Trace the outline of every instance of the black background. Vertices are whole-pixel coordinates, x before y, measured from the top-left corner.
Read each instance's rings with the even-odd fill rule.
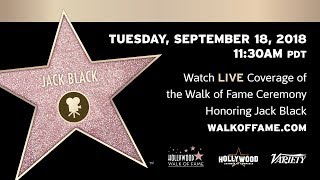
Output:
[[[72,23],[92,60],[101,60],[115,58],[159,54],[163,54],[160,58],[116,97],[114,101],[149,168],[147,169],[78,132],[68,138],[20,179],[107,179],[111,176],[118,178],[128,176],[134,178],[154,178],[159,176],[167,178],[187,176],[236,178],[247,177],[257,178],[264,177],[276,178],[311,177],[312,157],[312,74],[311,69],[312,61],[319,59],[318,51],[319,47],[319,33],[320,27],[318,23]],[[308,50],[307,59],[233,59],[233,48],[268,48],[267,45],[226,45],[222,44],[206,45],[197,44],[189,45],[121,45],[110,45],[108,37],[108,33],[167,33],[170,38],[176,33],[246,33],[252,35],[260,33],[268,34],[269,38],[275,42],[274,34],[298,34],[303,33],[307,35],[307,43],[303,45],[274,45],[269,48],[298,49]],[[54,23],[0,23],[0,37],[1,53],[0,70],[8,69],[46,65],[58,24]],[[1,161],[0,179],[14,179],[18,166],[32,116],[34,107],[5,91],[0,88],[1,112]],[[307,99],[303,102],[298,100],[272,99],[265,100],[261,99],[222,99],[199,100],[195,99],[166,99],[165,91],[169,89],[181,90],[202,88],[217,91],[221,89],[231,89],[241,91],[254,91],[260,89],[268,91],[308,91]],[[292,83],[288,85],[283,85],[276,83],[210,83],[204,84],[184,83],[182,72],[198,73],[251,72],[261,74],[296,74],[308,73],[308,83]],[[247,118],[239,116],[205,116],[204,108],[207,104],[216,107],[234,107],[238,105],[242,107],[289,105],[296,108],[304,105],[307,109],[308,116],[281,116],[266,116]],[[270,132],[266,133],[208,133],[206,123],[307,123],[307,132],[285,133]],[[205,168],[167,168],[167,153],[169,147],[189,147],[193,145],[204,148]],[[245,167],[238,166],[234,167],[218,164],[218,156],[234,153],[239,146],[242,152],[259,156],[259,163]],[[290,165],[270,165],[272,153],[304,153],[308,155],[304,164]]]

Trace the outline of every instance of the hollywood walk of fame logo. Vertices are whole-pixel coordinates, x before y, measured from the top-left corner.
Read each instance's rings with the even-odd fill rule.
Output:
[[[90,58],[72,25],[63,11],[47,65],[43,66],[0,71],[0,87],[34,106],[35,110],[32,118],[16,176],[16,179],[19,179],[30,170],[55,148],[74,132],[78,131],[84,134],[141,165],[147,167],[145,162],[121,117],[112,99],[157,59],[161,55],[153,55],[109,60],[93,61]]]
[[[168,151],[168,167],[204,167],[204,163],[203,156],[204,156],[203,152],[203,148],[192,146],[188,147],[170,147]]]
[[[218,158],[218,162],[223,164],[226,165],[231,165],[233,167],[237,165],[242,165],[244,168],[247,165],[253,165],[253,164],[258,162],[258,156],[254,156],[247,154],[245,154],[241,153],[241,151],[239,147],[238,147],[235,154],[231,154],[220,156]]]

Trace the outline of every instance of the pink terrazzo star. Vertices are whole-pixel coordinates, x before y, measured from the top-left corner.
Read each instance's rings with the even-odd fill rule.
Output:
[[[79,131],[134,161],[146,167],[146,165],[141,155],[114,104],[112,98],[117,94],[145,69],[157,59],[160,55],[147,56],[113,60],[99,61],[92,62],[67,17],[63,12],[57,32],[56,37],[47,66],[0,71],[0,86],[6,90],[35,106],[35,110],[20,162],[16,178],[18,180],[65,139],[75,131]],[[86,117],[82,120],[78,122],[67,122],[59,113],[58,104],[61,97],[71,91],[79,92],[85,96],[90,104],[90,108]],[[75,83],[76,78],[80,79],[80,73],[91,72],[96,72],[96,80],[90,82],[86,81],[79,83]],[[52,77],[60,75],[60,81],[54,81],[44,84],[44,77]],[[74,74],[73,81],[69,81],[68,76],[69,73]]]

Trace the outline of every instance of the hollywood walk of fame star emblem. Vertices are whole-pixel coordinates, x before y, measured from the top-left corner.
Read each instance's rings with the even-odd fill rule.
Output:
[[[0,87],[15,95],[33,105],[35,109],[17,172],[16,179],[19,179],[76,130],[84,134],[145,167],[147,166],[112,100],[118,93],[157,59],[160,55],[145,56],[111,60],[97,61],[92,62],[68,18],[63,11],[60,21],[47,66],[35,67],[0,71]]]
[[[197,154],[195,154],[196,159],[194,160],[201,160],[202,162],[202,158],[203,154],[200,154],[199,150]]]

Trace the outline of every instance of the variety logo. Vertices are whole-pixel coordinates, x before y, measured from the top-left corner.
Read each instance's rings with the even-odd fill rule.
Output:
[[[223,163],[225,165],[231,165],[233,167],[237,165],[241,165],[245,167],[247,165],[253,165],[253,164],[258,162],[258,156],[255,156],[247,154],[242,154],[240,148],[238,148],[235,154],[231,154],[220,156],[218,158],[219,163]]]
[[[272,156],[271,164],[303,164],[305,159],[307,158],[306,154],[283,154],[281,153],[277,155],[275,154],[270,155]]]
[[[198,147],[192,146],[190,147],[178,148],[174,148],[170,147],[168,151],[168,167],[204,167],[204,163],[203,158],[204,154],[203,153],[203,149]]]

